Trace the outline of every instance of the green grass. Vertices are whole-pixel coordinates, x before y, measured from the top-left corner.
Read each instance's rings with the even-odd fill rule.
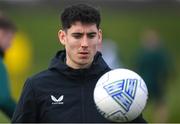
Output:
[[[9,117],[8,119],[0,110],[0,123],[9,123],[10,121]]]

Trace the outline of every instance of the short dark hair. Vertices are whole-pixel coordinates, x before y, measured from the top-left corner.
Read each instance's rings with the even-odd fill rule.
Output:
[[[81,4],[75,4],[77,5],[72,5],[64,9],[64,10],[61,15],[61,21],[63,30],[65,30],[71,27],[73,23],[76,23],[74,22],[79,21],[84,24],[94,24],[92,23],[96,24],[97,28],[99,28],[100,22],[101,20],[100,13],[96,8],[89,6],[91,5]]]
[[[0,14],[0,29],[9,30],[15,32],[17,29],[14,23],[7,17],[1,13]]]

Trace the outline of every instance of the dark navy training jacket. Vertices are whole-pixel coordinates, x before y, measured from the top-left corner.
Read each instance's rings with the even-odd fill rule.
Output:
[[[46,70],[32,77],[27,80],[24,86],[23,91],[16,109],[11,122],[110,122],[101,115],[96,108],[93,98],[93,94],[94,88],[99,78],[105,73],[111,70],[102,58],[101,53],[97,52],[94,58],[94,61],[89,69],[73,69],[69,67],[65,64],[65,60],[66,56],[65,51],[59,51],[51,62],[50,67]],[[132,122],[145,122],[141,115],[137,118]]]

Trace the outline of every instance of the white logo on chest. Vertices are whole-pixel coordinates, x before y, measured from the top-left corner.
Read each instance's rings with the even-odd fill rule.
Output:
[[[51,100],[53,101],[52,104],[63,104],[63,101],[64,95],[61,95],[58,99],[56,98],[52,95],[51,96]]]

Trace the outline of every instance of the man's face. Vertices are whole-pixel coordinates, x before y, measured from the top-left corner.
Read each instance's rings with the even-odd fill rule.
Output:
[[[10,46],[12,41],[13,35],[14,37],[14,32],[10,30],[6,29],[8,30],[2,29],[0,29],[0,47],[3,51],[7,50]]]
[[[66,64],[71,67],[75,69],[86,68],[88,68],[91,64],[97,51],[98,47],[102,40],[102,34],[101,30],[96,27],[96,24],[83,24],[80,22],[76,22],[66,31],[62,31],[62,29],[59,33],[59,38],[61,42],[65,47],[66,51]]]

